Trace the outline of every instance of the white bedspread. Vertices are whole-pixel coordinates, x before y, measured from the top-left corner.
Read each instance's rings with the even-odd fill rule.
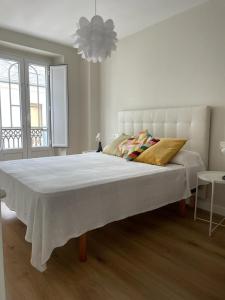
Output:
[[[88,231],[102,226],[113,221],[122,219],[142,212],[149,211],[190,196],[190,188],[188,184],[186,168],[182,166],[173,164],[163,167],[127,161],[123,159],[99,153],[88,153],[86,154],[21,160],[4,162],[0,162],[0,183],[7,193],[6,203],[8,207],[16,212],[19,219],[27,225],[26,240],[32,243],[31,264],[39,270],[44,271],[48,260],[54,248],[64,245],[69,239],[79,236]]]

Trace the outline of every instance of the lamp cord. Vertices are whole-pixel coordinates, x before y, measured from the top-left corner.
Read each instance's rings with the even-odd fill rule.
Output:
[[[96,6],[97,6],[96,3],[98,1],[95,0],[95,16],[96,14],[96,9],[97,11]]]

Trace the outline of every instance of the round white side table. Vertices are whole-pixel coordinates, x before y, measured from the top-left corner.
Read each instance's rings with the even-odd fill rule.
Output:
[[[225,227],[225,225],[221,223],[223,223],[225,219],[223,217],[219,223],[213,222],[213,207],[214,203],[215,185],[218,184],[225,184],[225,180],[221,177],[225,176],[225,172],[215,171],[202,171],[197,174],[197,181],[196,194],[195,205],[194,216],[194,220],[199,220],[204,221],[209,223],[209,236],[213,235],[212,234],[218,226],[222,226]],[[198,195],[198,191],[199,181],[202,181],[206,183],[210,183],[212,186],[211,198],[210,205],[210,219],[208,220],[200,218],[197,217],[197,209]],[[213,223],[215,225],[213,229],[212,227]]]

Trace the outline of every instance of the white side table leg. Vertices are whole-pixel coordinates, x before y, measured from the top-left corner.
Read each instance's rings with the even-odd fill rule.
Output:
[[[197,180],[197,184],[196,188],[195,203],[194,216],[194,220],[198,219],[197,218],[197,209],[198,195],[198,177]]]
[[[214,198],[215,184],[216,183],[212,182],[212,187],[211,198],[210,213],[210,222],[209,231],[209,235],[211,238],[212,230],[212,226],[213,210]]]

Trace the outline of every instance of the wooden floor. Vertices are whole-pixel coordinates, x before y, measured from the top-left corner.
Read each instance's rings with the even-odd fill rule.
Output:
[[[55,250],[49,262],[47,271],[43,273],[36,271],[30,264],[31,245],[24,240],[26,227],[12,215],[6,213],[3,222],[4,243],[6,274],[6,280],[8,300],[92,300],[125,300],[132,299],[137,300],[145,299],[154,300],[175,299],[190,300],[225,299],[225,228],[219,229],[211,239],[207,235],[208,229],[207,224],[192,221],[193,211],[189,210],[188,215],[184,220],[177,215],[174,205],[159,210],[130,218],[108,225],[89,234],[88,245],[88,260],[85,264],[78,261],[77,252],[77,240],[72,240],[65,246]]]

